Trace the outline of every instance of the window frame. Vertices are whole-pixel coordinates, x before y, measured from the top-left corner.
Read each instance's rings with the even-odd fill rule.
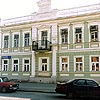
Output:
[[[13,60],[12,58],[12,71],[14,72],[18,72],[19,70],[19,59],[18,58],[14,58]],[[15,64],[16,65],[18,65],[18,70],[14,70],[14,66],[15,67],[14,65],[14,60],[18,60],[18,64]]]
[[[67,33],[68,38],[67,39],[67,44],[69,44],[69,27],[68,25],[66,26],[59,26],[59,44],[66,44],[66,43],[62,43],[62,41],[61,30],[66,29],[68,30],[68,35]]]
[[[69,72],[69,56],[62,56],[58,59],[60,59],[60,64],[59,62],[60,67],[59,70],[60,72]],[[67,64],[67,68],[68,66],[67,70],[65,70],[63,71],[62,68],[62,58],[67,58],[68,62],[67,63],[63,63],[63,64]]]
[[[15,48],[19,48],[20,46],[20,32],[14,32],[12,38],[13,42],[12,40],[12,46]],[[15,35],[19,35],[18,46],[19,47],[15,47],[14,45],[15,41],[14,43],[14,37]]]
[[[60,34],[61,34],[61,42],[62,44],[68,44],[68,28],[60,29]],[[62,35],[62,31],[67,30],[67,34],[64,34]],[[63,42],[62,40],[64,40]],[[66,39],[67,38],[67,39]],[[67,41],[66,41],[67,40]]]
[[[32,43],[31,42],[31,31],[29,30],[24,30],[23,33],[23,44],[22,42],[23,48],[25,46],[26,48],[24,41],[25,43],[25,34],[29,33],[29,47]]]
[[[43,31],[47,31],[47,40],[50,41],[50,36],[51,28],[50,27],[48,28],[42,28],[41,30],[41,27],[38,31],[38,38],[37,36],[38,40],[42,40],[42,33]]]
[[[84,72],[84,56],[74,56],[74,72],[78,72]],[[83,64],[82,70],[78,70],[78,71],[76,69],[76,58],[82,58],[82,66]],[[80,61],[79,63],[81,63]],[[78,62],[77,61],[77,63],[78,63]],[[78,67],[78,69],[79,69],[79,68]]]
[[[30,70],[30,58],[23,58],[23,66],[22,71],[25,72],[29,72]],[[25,71],[24,67],[25,68],[24,64],[25,65],[29,65],[29,70]],[[25,60],[29,60],[29,63],[27,64],[24,63]]]
[[[3,72],[7,72],[9,69],[9,60],[7,59],[3,59],[2,60],[2,70]],[[5,70],[4,65],[7,65],[7,67],[5,71],[4,68]],[[6,60],[7,62],[7,64],[4,64],[4,61]]]
[[[73,27],[73,44],[78,43],[84,43],[84,24],[82,24],[76,23],[78,24],[74,24]],[[81,42],[76,42],[75,31],[76,28],[82,28],[82,34],[81,32],[82,36],[81,34],[82,39]]]
[[[82,31],[82,27],[75,27],[74,31],[75,30],[74,36],[75,35],[75,43],[82,43],[82,32],[79,33],[77,32],[76,32],[76,29],[81,29],[81,31]],[[80,35],[81,35],[81,39],[80,39]],[[76,35],[78,35],[76,36]],[[78,36],[78,37],[77,37]],[[77,38],[78,38],[78,39]],[[77,40],[76,40],[77,39]]]
[[[9,45],[10,41],[10,37],[8,33],[7,34],[3,34],[3,48],[6,48],[4,44],[5,40],[4,42],[4,37],[7,36],[8,36],[8,44],[7,48],[8,48],[11,46]]]
[[[100,24],[99,26],[100,23],[98,22],[89,22],[88,26],[89,34],[89,41],[87,42],[91,42],[91,37],[90,33],[91,35],[90,30],[90,26],[98,25],[98,41],[100,41],[100,34],[99,36],[100,30]]]
[[[99,40],[99,25],[90,25],[89,28],[90,38],[90,42],[98,42]],[[97,30],[92,31],[91,33],[90,28],[91,27],[93,26],[97,26]],[[96,32],[97,34],[98,37],[96,39]],[[92,35],[94,38],[92,40]]]
[[[90,72],[99,72],[100,70],[100,56],[96,55],[91,55],[90,57]],[[97,62],[91,62],[92,61],[92,57],[98,57],[99,59],[99,61]],[[99,70],[96,70],[96,64],[99,64]],[[91,65],[94,64],[95,69],[93,71],[92,68],[93,66]]]
[[[39,57],[39,71],[42,72],[46,72],[50,71],[49,66],[49,57]],[[41,67],[42,63],[42,59],[47,59],[47,70],[46,71],[42,71],[42,65]]]

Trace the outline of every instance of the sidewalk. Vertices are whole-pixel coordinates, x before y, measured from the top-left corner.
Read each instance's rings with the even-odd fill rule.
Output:
[[[56,84],[42,83],[30,83],[26,82],[28,83],[19,83],[19,87],[18,91],[32,92],[37,92],[50,93],[55,93]]]

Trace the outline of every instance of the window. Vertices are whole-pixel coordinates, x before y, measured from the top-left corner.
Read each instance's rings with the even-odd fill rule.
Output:
[[[99,58],[100,57],[91,57],[91,71],[100,71],[99,65],[100,67]]]
[[[9,36],[4,36],[4,48],[8,48],[8,46]]]
[[[83,57],[75,57],[75,71],[83,71]]]
[[[42,46],[46,45],[47,39],[47,31],[41,31],[41,37],[42,41],[41,44]]]
[[[8,60],[3,60],[2,72],[3,71],[8,71]]]
[[[68,57],[61,57],[61,71],[68,71],[68,65],[69,67],[68,62]]]
[[[75,28],[75,43],[79,43],[82,42],[82,27],[78,27],[80,28]]]
[[[18,47],[19,45],[19,36],[20,35],[16,34],[14,36],[14,47]]]
[[[90,30],[91,42],[94,42],[98,41],[98,25],[92,25],[94,26],[90,26]]]
[[[28,67],[30,67],[30,63],[29,59],[24,59],[24,68],[23,68],[25,72],[28,72],[30,68]]]
[[[62,43],[68,43],[68,29],[61,29],[61,37]]]
[[[83,85],[81,86],[86,86],[86,81],[84,79],[80,80],[82,79],[78,80],[75,82],[74,81],[74,85],[80,86]]]
[[[42,59],[42,71],[47,71],[47,59]]]
[[[19,61],[17,60],[13,60],[13,71],[16,71],[14,72],[18,71],[19,63]]]
[[[91,80],[87,80],[87,85],[90,86],[98,86],[98,85],[95,81]]]
[[[29,46],[29,37],[30,37],[29,33],[25,33],[24,38],[24,46]]]
[[[40,68],[39,66],[39,71],[49,71],[49,58],[45,57],[41,58],[39,58],[40,64],[39,62],[40,66],[39,64]]]

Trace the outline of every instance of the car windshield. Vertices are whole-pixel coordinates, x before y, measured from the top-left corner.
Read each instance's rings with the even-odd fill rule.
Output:
[[[9,81],[8,78],[4,77],[2,78],[3,82],[8,82]]]
[[[65,83],[69,83],[75,80],[76,79],[72,79],[70,80],[69,80]]]

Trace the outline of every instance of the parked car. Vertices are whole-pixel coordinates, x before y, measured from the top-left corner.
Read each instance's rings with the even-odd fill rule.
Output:
[[[96,98],[100,98],[100,87],[98,82],[93,79],[87,79],[89,78],[84,79],[86,78],[83,78],[79,79],[74,79],[67,81],[69,82],[63,83],[57,82],[57,85],[55,90],[57,93],[61,93],[66,94],[67,99],[68,98],[81,97],[89,97]]]
[[[0,92],[1,92],[5,93],[3,92],[15,91],[19,88],[19,84],[15,83],[16,82],[12,82],[6,77],[0,77]]]

